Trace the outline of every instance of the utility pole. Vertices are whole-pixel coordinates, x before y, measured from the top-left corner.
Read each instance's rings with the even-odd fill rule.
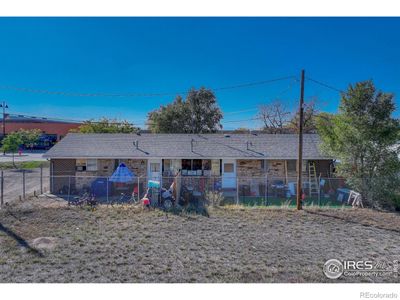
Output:
[[[9,108],[8,107],[8,106],[5,101],[2,101],[1,105],[0,103],[0,106],[3,110],[3,115],[1,116],[3,116],[2,120],[3,130],[3,140],[5,137],[6,132],[5,127],[5,120],[6,116],[5,109]],[[3,155],[5,155],[5,151],[3,149]]]
[[[301,88],[300,92],[299,111],[299,129],[298,152],[298,158],[297,165],[298,163],[297,173],[298,171],[297,178],[297,210],[301,210],[302,208],[302,176],[303,144],[303,135],[304,101],[304,84],[305,72],[303,69],[301,72]]]

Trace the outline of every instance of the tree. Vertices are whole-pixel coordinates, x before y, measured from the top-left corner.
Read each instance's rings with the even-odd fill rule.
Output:
[[[223,128],[220,122],[223,116],[222,113],[217,104],[216,97],[212,91],[203,87],[198,90],[192,89],[188,92],[186,99],[184,100],[178,95],[173,102],[165,106],[160,106],[160,108],[149,113],[148,116],[149,129],[155,133],[213,133]]]
[[[315,107],[315,101],[311,101],[308,103],[304,103],[303,125],[303,133],[316,133],[317,129],[316,124],[316,117],[318,114],[318,112]],[[296,112],[296,113],[291,119],[288,125],[288,128],[290,128],[291,132],[298,133],[299,119],[299,112]]]
[[[22,144],[27,148],[33,148],[34,145],[38,140],[41,134],[42,133],[40,129],[35,129],[27,130],[21,129],[17,132],[20,134],[22,140]]]
[[[260,105],[259,108],[258,117],[263,121],[264,125],[264,130],[269,133],[283,133],[287,132],[287,128],[289,121],[290,113],[282,103],[278,101],[275,101],[271,103],[266,105]]]
[[[80,126],[76,129],[71,130],[71,132],[86,133],[133,133],[138,131],[139,129],[127,121],[126,120],[120,121],[116,119],[108,119],[104,117],[98,121],[90,120],[86,121]]]
[[[399,147],[399,139],[400,125],[399,120],[391,117],[395,109],[395,105],[392,94],[377,91],[372,81],[363,81],[349,86],[347,92],[342,94],[338,115],[321,114],[317,119],[317,128],[322,140],[322,150],[327,154],[337,158],[341,161],[337,168],[340,175],[346,178],[351,187],[361,193],[364,203],[373,207],[386,207],[394,205],[394,196],[399,193],[400,181],[399,176],[400,172]]]
[[[20,132],[13,132],[9,134],[2,140],[2,145],[3,151],[12,153],[12,162],[14,167],[16,167],[15,162],[15,152],[17,152],[20,146],[23,142],[22,137]]]
[[[233,130],[234,133],[240,133],[244,134],[242,133],[247,133],[251,132],[251,130],[247,128],[243,127],[240,127]]]

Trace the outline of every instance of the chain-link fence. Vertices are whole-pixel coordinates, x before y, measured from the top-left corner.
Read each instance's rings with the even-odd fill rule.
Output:
[[[30,196],[35,195],[39,195],[47,192],[48,193],[50,192],[49,179],[49,168],[40,167],[42,168],[30,169],[22,169],[0,170],[0,204],[2,204],[20,199],[25,199]]]
[[[1,204],[19,199],[25,199],[30,196],[43,194],[52,195],[71,203],[78,203],[92,197],[96,199],[96,203],[112,204],[117,203],[137,203],[144,198],[148,198],[151,205],[156,205],[166,198],[171,199],[174,205],[186,205],[192,202],[202,202],[217,205],[270,206],[295,206],[297,194],[297,178],[279,177],[237,177],[215,176],[186,176],[153,178],[143,177],[136,177],[126,182],[115,182],[110,177],[61,175],[50,176],[48,168],[42,168],[31,170],[23,170],[3,171],[0,182],[1,196]],[[350,197],[351,189],[342,178],[311,178],[304,176],[302,183],[302,193],[301,197],[304,205],[339,207],[352,204]]]

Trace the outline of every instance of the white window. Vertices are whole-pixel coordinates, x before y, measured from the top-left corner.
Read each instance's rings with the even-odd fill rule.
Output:
[[[97,159],[87,159],[86,162],[86,170],[89,171],[97,171],[98,169],[97,163]]]

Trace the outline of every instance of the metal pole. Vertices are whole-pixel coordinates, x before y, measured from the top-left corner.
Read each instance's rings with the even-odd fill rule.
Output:
[[[318,180],[318,205],[321,206],[321,184],[320,186],[321,180],[321,173]]]
[[[264,206],[268,205],[267,204],[267,174],[264,178]]]
[[[238,176],[236,176],[236,187],[237,201],[237,205],[239,205],[239,183]]]
[[[6,131],[5,126],[6,122],[5,121],[6,114],[5,113],[5,109],[8,108],[8,107],[5,101],[2,101],[1,108],[2,106],[3,112],[3,121],[2,119],[3,127],[3,138],[4,140]],[[3,155],[5,155],[5,150],[3,150]]]
[[[54,188],[54,162],[50,160],[50,193],[53,194],[55,193]]]
[[[41,164],[40,169],[40,194],[43,194],[43,167]]]
[[[302,166],[303,152],[303,125],[304,103],[304,82],[305,72],[303,69],[301,72],[301,89],[299,105],[299,130],[298,153],[298,161],[297,188],[297,200],[296,202],[297,206],[297,210],[301,210],[302,208]]]
[[[1,201],[0,205],[2,206],[4,203],[4,173],[2,169],[1,174]]]
[[[106,180],[106,199],[108,205],[109,202],[109,177],[107,177]]]
[[[25,181],[25,171],[24,169],[22,173],[23,175],[23,198],[25,201],[26,196],[26,192]]]
[[[268,174],[266,177],[266,205],[268,205]]]
[[[67,198],[69,203],[70,200],[70,196],[71,184],[71,175],[69,175],[68,178],[69,178],[68,183],[69,183],[68,186],[68,196]]]
[[[138,197],[137,195],[138,199],[135,200],[139,201],[140,197],[140,176],[138,176],[137,181],[137,185]]]

